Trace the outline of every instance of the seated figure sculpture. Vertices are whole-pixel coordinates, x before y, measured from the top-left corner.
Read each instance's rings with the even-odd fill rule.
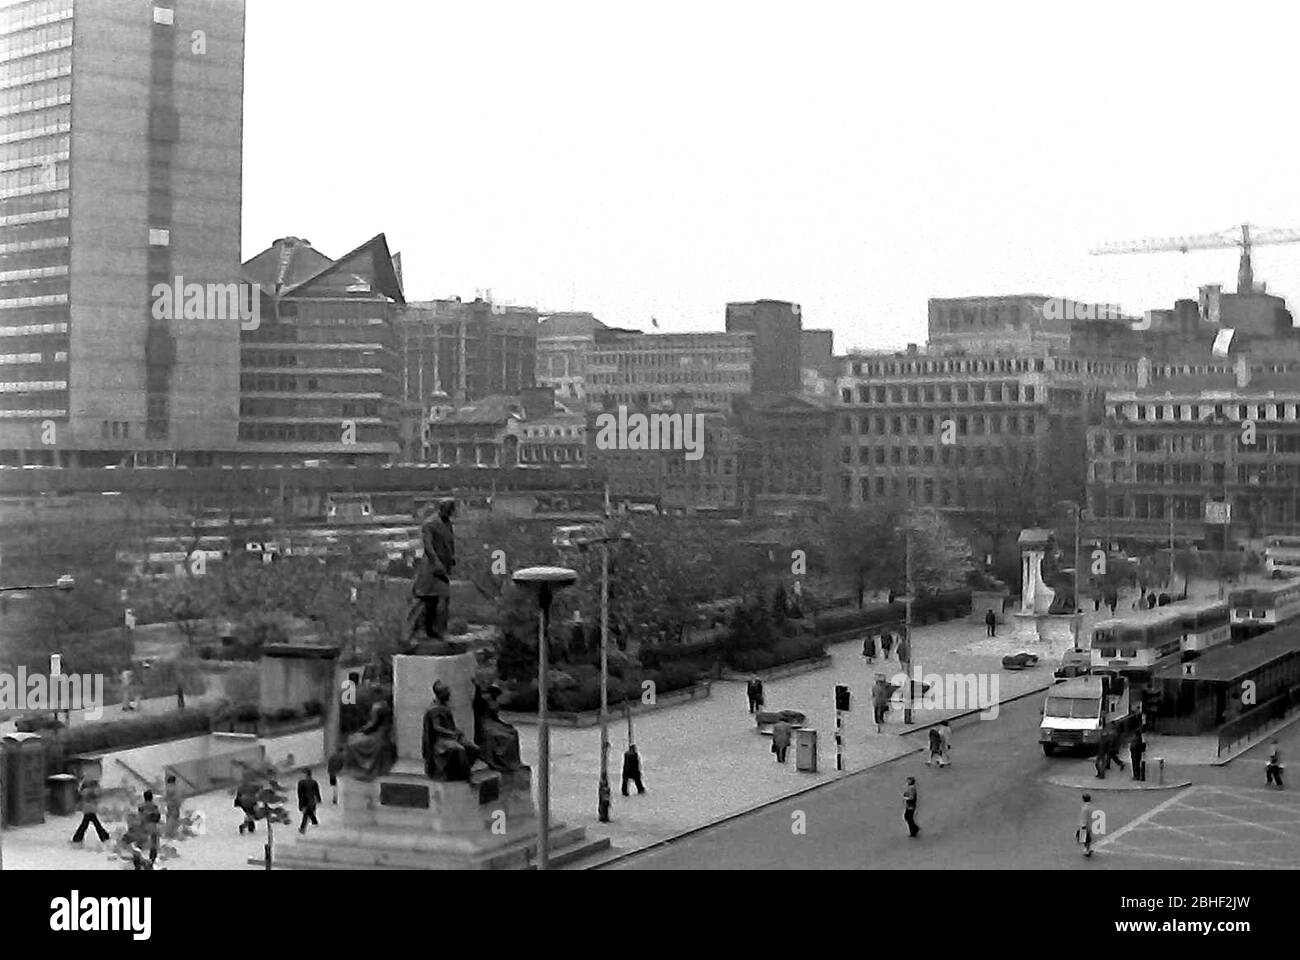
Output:
[[[519,771],[523,766],[520,756],[519,736],[515,728],[500,719],[499,712],[501,689],[494,683],[485,688],[476,685],[473,707],[475,720],[475,742],[481,752],[483,761],[492,769],[499,771]]]
[[[462,732],[456,727],[454,714],[449,705],[451,691],[443,681],[439,680],[433,684],[434,701],[424,715],[423,726],[422,750],[426,774],[431,780],[452,781],[466,781],[470,779],[471,769],[480,756],[479,747],[467,740]]]
[[[344,767],[362,780],[371,780],[385,775],[393,768],[397,754],[393,733],[393,714],[391,705],[387,699],[381,698],[374,703],[369,721],[362,729],[349,737],[345,748]]]

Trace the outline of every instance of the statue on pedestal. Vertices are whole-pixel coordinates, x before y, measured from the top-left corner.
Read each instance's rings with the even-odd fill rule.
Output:
[[[504,772],[521,770],[522,766],[518,733],[515,728],[500,719],[499,708],[501,688],[494,683],[485,688],[476,685],[473,707],[475,720],[475,742],[481,752],[483,760],[491,769]]]
[[[369,721],[362,729],[349,737],[344,751],[344,768],[357,775],[358,779],[369,780],[386,775],[396,762],[397,752],[393,732],[393,709],[387,699],[380,699],[373,704]]]
[[[479,748],[471,742],[467,741],[463,733],[456,727],[454,713],[448,705],[452,691],[440,680],[433,684],[435,700],[425,713],[423,723],[422,751],[426,774],[430,779],[448,781],[468,781],[473,764],[480,758]]]
[[[455,499],[444,499],[439,502],[436,514],[427,515],[422,526],[422,554],[417,561],[412,587],[413,599],[409,615],[408,654],[441,655],[463,652],[465,645],[446,641],[449,610],[451,576],[455,565],[455,539],[452,521],[456,505]]]

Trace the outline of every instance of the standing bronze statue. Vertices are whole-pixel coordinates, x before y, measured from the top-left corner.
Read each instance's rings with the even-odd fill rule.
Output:
[[[434,701],[424,715],[423,724],[422,752],[427,776],[434,780],[457,781],[469,780],[472,767],[481,756],[477,746],[468,740],[456,726],[454,714],[449,705],[451,691],[441,679],[433,684]]]
[[[422,527],[422,554],[417,562],[412,588],[413,598],[409,616],[408,652],[413,652],[423,646],[422,653],[453,652],[437,648],[446,643],[450,596],[450,582],[455,564],[455,540],[452,519],[457,505],[451,498],[439,501],[436,514],[427,515]]]

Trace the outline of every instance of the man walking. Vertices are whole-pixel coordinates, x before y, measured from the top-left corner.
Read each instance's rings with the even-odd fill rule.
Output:
[[[1122,772],[1125,766],[1120,755],[1120,739],[1118,734],[1113,733],[1106,736],[1103,741],[1107,751],[1107,768],[1112,761]]]
[[[874,634],[869,634],[864,640],[862,655],[869,665],[874,664],[876,653],[876,638]]]
[[[882,733],[886,715],[889,708],[891,690],[883,674],[877,674],[875,683],[872,690],[873,710],[874,719],[877,729],[877,733]]]
[[[892,631],[885,631],[882,635],[882,660],[890,660],[894,638]]]
[[[928,767],[934,762],[938,762],[941,766],[942,756],[942,742],[941,735],[937,727],[931,727],[928,733],[929,755],[925,762]]]
[[[297,785],[298,806],[302,814],[302,819],[299,829],[300,834],[305,834],[309,822],[313,825],[319,825],[316,816],[316,810],[321,801],[321,793],[319,783],[314,779],[311,769],[307,768]]]
[[[996,631],[997,617],[991,608],[986,612],[985,620],[988,638],[995,637]]]
[[[644,794],[646,790],[642,782],[640,758],[635,744],[630,744],[623,757],[622,780],[622,795],[626,797],[630,795],[628,788],[629,781],[635,785],[639,794]]]
[[[166,838],[174,839],[179,831],[181,808],[180,789],[175,775],[168,775],[165,782],[164,793],[164,805],[166,814],[165,829]]]
[[[786,763],[786,756],[792,737],[792,729],[790,725],[782,720],[773,725],[772,737],[773,735],[772,751],[776,756],[777,762],[782,764]]]
[[[99,785],[97,781],[89,781],[84,784],[79,794],[79,804],[82,814],[82,820],[72,838],[72,844],[82,844],[88,826],[93,826],[101,843],[106,842],[109,838],[109,834],[103,826],[98,817],[99,807]]]
[[[749,713],[754,714],[760,711],[764,704],[763,683],[756,675],[747,683],[747,695],[749,703]]]
[[[332,804],[337,806],[339,798],[338,775],[342,772],[346,758],[346,750],[344,746],[339,744],[327,762],[327,772],[332,794]]]
[[[138,810],[140,817],[141,826],[149,838],[149,862],[152,867],[158,857],[160,825],[162,817],[158,806],[154,801],[153,792],[146,790],[143,795],[143,801]]]
[[[1139,728],[1129,748],[1133,781],[1145,781],[1145,763],[1144,756],[1146,745]]]
[[[937,728],[940,736],[940,754],[938,766],[942,767],[947,767],[950,763],[951,729],[947,721],[941,721]]]
[[[1284,789],[1283,778],[1283,767],[1280,757],[1280,752],[1278,743],[1275,739],[1272,743],[1272,748],[1266,766],[1266,786],[1275,785],[1280,789]]]
[[[904,805],[904,819],[908,827],[909,837],[914,838],[918,836],[920,828],[916,821],[916,816],[918,805],[918,792],[915,777],[909,776],[907,780],[907,785],[903,793]]]
[[[905,630],[898,640],[896,646],[897,656],[901,665],[907,665],[911,663],[910,639]]]
[[[1090,794],[1085,793],[1082,797],[1083,802],[1080,813],[1080,821],[1076,835],[1077,840],[1084,845],[1084,856],[1090,858],[1092,854],[1093,830],[1093,822],[1094,814]]]

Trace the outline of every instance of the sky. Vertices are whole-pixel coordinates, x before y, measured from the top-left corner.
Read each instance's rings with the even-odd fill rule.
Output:
[[[1300,7],[1279,3],[867,3],[664,0],[651,4],[549,0],[456,3],[427,0],[246,0],[243,256],[250,258],[281,236],[298,236],[335,258],[382,231],[402,260],[407,299],[491,296],[549,311],[586,310],[612,325],[648,329],[653,316],[663,331],[721,330],[728,300],[779,299],[801,303],[805,328],[833,328],[837,352],[925,342],[927,298],[1031,293],[1118,304],[1128,312],[1167,307],[1210,282],[1235,290],[1236,249],[1094,257],[1088,252],[1104,241],[1214,233],[1248,222],[1266,228],[1300,227],[1293,43]],[[1300,297],[1300,243],[1257,248],[1254,271],[1273,293]]]

